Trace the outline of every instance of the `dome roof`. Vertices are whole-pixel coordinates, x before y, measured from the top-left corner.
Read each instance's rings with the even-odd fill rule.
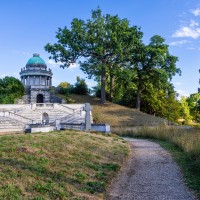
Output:
[[[28,66],[29,65],[45,65],[46,67],[46,64],[44,60],[39,56],[40,55],[36,53],[32,55],[34,56],[33,57],[29,59],[26,65]]]

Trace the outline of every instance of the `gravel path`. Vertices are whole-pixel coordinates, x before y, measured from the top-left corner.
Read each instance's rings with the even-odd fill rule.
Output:
[[[139,139],[126,139],[130,143],[132,150],[132,154],[130,158],[119,175],[113,182],[107,196],[106,200],[194,200],[195,198],[191,192],[187,189],[183,182],[181,174],[179,169],[175,162],[172,159],[169,153],[167,152],[157,144],[153,142],[145,140]]]

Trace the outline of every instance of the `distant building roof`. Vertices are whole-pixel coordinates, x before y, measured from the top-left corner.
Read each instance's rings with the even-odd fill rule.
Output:
[[[46,67],[46,64],[44,60],[39,56],[40,55],[36,53],[32,55],[34,56],[33,57],[29,59],[26,65],[28,66],[29,65],[45,65]]]

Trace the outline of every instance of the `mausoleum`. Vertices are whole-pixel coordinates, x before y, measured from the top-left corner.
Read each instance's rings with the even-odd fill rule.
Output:
[[[91,130],[95,130],[105,132],[109,132],[110,128],[106,125],[96,124],[90,124],[93,122],[92,117],[92,109],[89,103],[83,104],[67,104],[61,99],[55,95],[50,93],[50,89],[52,85],[52,73],[51,69],[47,69],[47,66],[43,59],[37,54],[33,54],[33,57],[29,59],[25,67],[22,68],[20,73],[21,81],[24,85],[26,94],[18,102],[18,104],[8,105],[0,104],[0,133],[9,132],[28,132],[26,131],[35,132],[44,132],[56,130],[66,129]]]
[[[39,55],[40,54],[35,53],[32,58],[29,59],[25,67],[21,69],[20,75],[21,79],[21,81],[23,84],[25,88],[26,94],[28,98],[28,102],[26,103],[50,103],[50,88],[52,85],[52,74],[53,76],[51,69],[47,69],[47,66],[45,62]]]

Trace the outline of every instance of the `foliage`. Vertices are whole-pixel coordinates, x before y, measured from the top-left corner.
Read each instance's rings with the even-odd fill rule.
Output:
[[[138,49],[138,53],[136,54],[131,54],[131,61],[130,59],[132,71],[133,70],[135,72],[136,76],[135,82],[137,83],[137,96],[136,109],[140,109],[142,93],[146,86],[149,82],[153,84],[154,86],[163,88],[162,87],[169,84],[169,80],[171,80],[173,75],[174,76],[176,73],[180,74],[181,70],[176,67],[176,63],[178,60],[178,58],[170,54],[168,49],[168,45],[165,44],[165,39],[160,36],[156,35],[150,39],[150,43],[147,45],[141,45]]]
[[[176,122],[180,117],[180,111],[181,107],[180,104],[176,98],[176,93],[175,93],[172,85],[170,84],[163,84],[162,88],[156,86],[151,83],[149,83],[143,92],[142,97],[141,105],[141,109],[142,111],[152,115],[162,117],[171,121]]]
[[[180,115],[184,120],[185,118],[185,122],[187,125],[190,121],[191,119],[192,121],[192,116],[190,114],[190,109],[188,104],[187,99],[186,97],[181,97],[180,102],[181,106]]]
[[[74,88],[72,93],[76,94],[85,95],[89,94],[89,90],[87,85],[84,79],[81,79],[78,75],[77,80],[76,84],[75,82]]]
[[[0,104],[11,104],[16,103],[17,99],[23,96],[24,94],[24,87],[20,80],[17,79],[13,77],[10,77],[6,76],[5,78],[1,79],[0,80]]]
[[[28,134],[28,135],[21,134],[9,136],[0,136],[0,152],[1,156],[0,169],[0,199],[103,199],[103,195],[111,180],[118,171],[129,151],[129,145],[122,139],[113,135],[104,135],[99,133],[95,134],[77,131],[61,131],[57,132]]]
[[[196,94],[191,94],[186,100],[188,104],[191,116],[192,116],[193,120],[199,123],[200,123],[200,93],[194,93]]]
[[[56,87],[56,91],[57,93],[65,96],[65,97],[69,97],[70,94],[74,94],[87,95],[89,94],[89,90],[87,85],[84,79],[81,79],[78,75],[77,80],[77,82],[73,85],[69,84],[71,83],[66,82],[62,82]]]
[[[68,67],[72,63],[76,62],[79,58],[84,57],[83,61],[79,61],[82,70],[87,73],[89,77],[95,77],[95,79],[101,79],[101,99],[102,103],[105,103],[105,90],[107,77],[107,73],[113,78],[115,75],[115,71],[114,69],[122,67],[126,57],[129,53],[129,49],[132,49],[132,53],[133,51],[140,42],[142,34],[137,26],[130,27],[127,19],[121,19],[117,16],[112,16],[108,14],[102,15],[101,9],[92,10],[92,14],[91,18],[85,21],[76,18],[72,20],[71,25],[71,30],[66,27],[62,28],[64,29],[59,28],[56,37],[59,41],[53,45],[47,44],[44,49],[53,55],[49,58],[53,58],[57,62],[59,61],[63,63],[62,67]]]
[[[88,76],[89,78],[93,78],[100,83],[101,92],[97,89],[97,95],[101,95],[101,102],[105,103],[108,94],[109,100],[115,102],[142,110],[155,115],[165,117],[174,121],[178,118],[179,105],[175,97],[175,93],[170,82],[173,76],[181,73],[180,69],[176,67],[177,57],[170,54],[167,43],[165,45],[165,39],[158,35],[151,37],[150,41],[147,45],[142,42],[142,38],[143,34],[137,26],[130,26],[128,19],[121,19],[117,16],[112,16],[108,14],[103,15],[100,9],[98,8],[92,11],[91,18],[87,20],[73,19],[70,27],[59,28],[56,35],[57,41],[54,45],[47,44],[44,49],[51,54],[50,58],[62,63],[63,68],[68,67],[72,64],[79,61],[80,67]],[[176,110],[173,116],[171,110]]]
[[[70,83],[66,82],[61,82],[57,87],[56,89],[59,94],[67,95],[71,93],[73,91],[73,87]]]

